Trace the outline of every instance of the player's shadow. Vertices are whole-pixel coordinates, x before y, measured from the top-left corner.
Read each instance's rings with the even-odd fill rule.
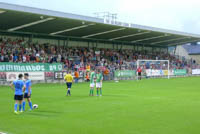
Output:
[[[115,95],[111,94],[113,95],[109,94],[111,95],[108,94],[107,95],[103,95],[103,97],[128,97],[129,95],[124,94],[126,95],[113,94]]]
[[[26,114],[34,116],[48,117],[55,117],[55,116],[60,114],[63,112],[51,111],[37,111],[35,110]]]
[[[35,112],[41,113],[45,113],[58,114],[63,113],[61,112],[55,111],[43,110],[39,110],[41,111],[37,111]]]
[[[80,95],[76,96],[69,96],[69,98],[88,98],[90,96],[83,95]]]
[[[99,97],[103,97],[101,98],[106,97],[126,97],[131,95],[125,94],[122,95],[118,94],[105,94],[107,95],[99,96],[93,95],[95,96],[83,95],[73,96],[69,96],[69,98],[88,98]]]

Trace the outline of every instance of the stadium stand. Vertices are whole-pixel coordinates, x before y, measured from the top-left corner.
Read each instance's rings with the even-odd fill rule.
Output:
[[[88,48],[78,48],[74,47],[68,48],[64,48],[64,46],[59,46],[51,44],[52,45],[46,44],[40,44],[26,41],[22,39],[17,39],[5,38],[1,37],[0,40],[0,47],[1,53],[0,58],[0,62],[6,62],[29,63],[60,63],[60,62],[64,63],[64,68],[72,69],[70,70],[81,69],[85,68],[88,63],[93,69],[100,66],[109,68],[114,68],[114,70],[118,68],[123,69],[136,69],[136,61],[139,59],[143,59],[166,60],[170,60],[170,67],[173,68],[179,68],[179,69],[183,68],[190,67],[196,63],[188,61],[184,58],[181,59],[169,54],[161,52],[153,53],[145,51],[123,50],[115,50],[100,48],[102,49]]]
[[[86,78],[88,70],[93,69],[101,69],[104,73],[105,79],[109,80],[117,70],[137,70],[137,60],[169,60],[170,65],[169,66],[171,71],[177,69],[189,70],[199,68],[199,65],[194,60],[183,55],[178,55],[175,53],[169,53],[169,47],[174,47],[189,43],[195,43],[200,41],[200,35],[193,34],[157,28],[138,25],[130,23],[114,22],[104,19],[78,15],[53,11],[22,6],[4,3],[0,3],[0,8],[1,12],[0,17],[1,21],[0,22],[0,63],[5,66],[8,62],[15,63],[62,63],[64,70],[71,70],[73,71],[78,70],[85,73],[85,76],[80,77]],[[146,63],[142,65],[146,69],[163,70],[168,68],[165,64],[158,61],[157,63]],[[54,72],[45,72],[45,78],[54,78]],[[5,74],[3,71],[0,76],[5,79]]]

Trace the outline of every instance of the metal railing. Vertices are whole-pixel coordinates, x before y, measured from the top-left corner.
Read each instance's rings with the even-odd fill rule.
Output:
[[[109,74],[103,74],[104,78],[104,81],[110,81],[115,80],[113,81],[124,80],[137,80],[137,77],[136,70],[121,70],[117,69],[119,70],[110,70]],[[44,72],[44,80],[37,80],[32,82],[35,83],[64,83],[63,76],[60,78],[56,78],[54,74],[58,72]],[[170,74],[170,77],[187,77],[196,76],[200,76],[200,69],[198,68],[194,69],[188,68],[187,70],[186,68],[186,73],[183,73],[183,71],[181,75],[181,70],[178,71],[174,74]],[[7,81],[7,72],[0,72],[0,85],[8,85],[12,82],[11,81]],[[145,71],[143,70],[142,74],[142,78],[144,79],[149,78],[163,78],[167,77],[166,75],[148,76],[147,75]],[[86,77],[86,71],[80,71],[79,74],[78,82],[87,82]],[[62,73],[64,76],[65,71],[63,71]],[[170,70],[171,71],[173,72],[174,71]]]

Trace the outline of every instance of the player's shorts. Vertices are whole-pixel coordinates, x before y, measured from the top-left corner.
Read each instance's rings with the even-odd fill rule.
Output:
[[[72,84],[71,81],[70,83],[66,83],[67,87],[67,88],[71,88]]]
[[[98,83],[96,83],[96,88],[102,88],[102,83],[100,82]]]
[[[28,94],[29,93],[24,93],[24,98],[31,98],[31,93],[29,97]]]
[[[23,100],[23,95],[15,95],[14,98],[14,100],[21,100],[19,101]]]
[[[93,88],[94,88],[95,84],[96,83],[90,83],[90,87]]]
[[[141,76],[141,72],[138,72],[138,75]]]

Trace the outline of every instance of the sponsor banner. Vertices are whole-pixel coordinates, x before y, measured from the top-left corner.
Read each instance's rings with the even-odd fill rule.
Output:
[[[167,76],[169,72],[167,71],[169,70],[157,70],[147,69],[146,71],[146,75],[149,76],[164,76],[162,75]]]
[[[160,76],[162,72],[161,71],[163,70],[157,70],[147,69],[146,71],[146,75],[149,76]]]
[[[174,69],[174,73],[173,71],[174,75],[186,75],[187,73],[186,69]]]
[[[146,75],[149,76],[164,76],[162,75],[167,76],[169,72],[169,75],[186,75],[187,74],[187,70],[185,69],[180,69],[170,70],[168,73],[168,70],[157,70],[147,69],[146,71]]]
[[[165,76],[167,76],[169,72],[167,71],[169,70],[163,70]]]
[[[100,51],[95,51],[96,56],[99,56],[100,55]]]
[[[5,62],[7,63],[0,63],[0,72],[47,72],[62,71],[63,67],[62,64],[58,63],[48,64],[50,63],[11,63]]]
[[[170,70],[169,75],[172,76],[174,75],[174,70]]]
[[[83,71],[87,70],[83,67],[78,68],[79,71]]]
[[[106,69],[106,67],[104,66],[97,66],[96,69],[98,69],[102,71],[105,71]]]
[[[64,72],[60,72],[62,71],[58,72],[54,72],[54,79],[64,79]]]
[[[100,69],[102,71],[106,70],[106,67],[104,66],[97,66],[96,69]],[[86,68],[82,67],[78,68],[79,71],[86,71]]]
[[[126,77],[124,78],[128,77],[132,77],[136,75],[136,71],[134,70],[118,70],[120,71],[115,71],[114,75],[116,76],[114,77]]]
[[[199,75],[200,73],[200,69],[193,69],[192,72],[193,75]]]
[[[44,80],[45,78],[44,72],[8,72],[7,71],[6,76],[7,81],[13,81],[18,79],[18,75],[21,74],[28,73],[29,75],[29,79],[33,81],[38,80]]]
[[[80,61],[82,59],[78,56],[71,56],[67,58],[69,59],[68,60],[76,61]]]

